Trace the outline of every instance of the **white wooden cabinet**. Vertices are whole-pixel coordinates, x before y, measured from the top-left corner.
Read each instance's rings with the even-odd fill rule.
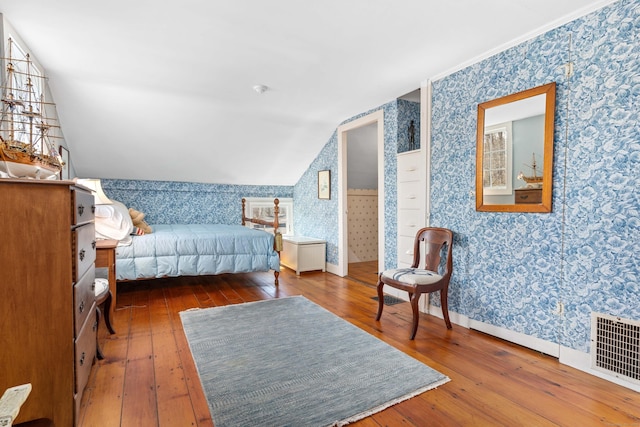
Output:
[[[281,253],[281,264],[296,271],[297,276],[302,272],[308,271],[319,270],[326,271],[326,242],[323,240],[301,236],[283,236],[283,249]]]
[[[420,150],[416,150],[397,154],[397,197],[398,220],[397,224],[398,236],[397,258],[399,267],[409,267],[413,259],[413,244],[415,236],[418,230],[425,226],[425,205],[426,201],[425,166]]]
[[[413,261],[413,248],[416,232],[426,226],[426,160],[423,156],[421,149],[397,154],[397,207],[398,211],[397,224],[397,263],[399,268],[405,268],[410,267]],[[384,292],[408,300],[408,293],[386,286]],[[428,312],[428,297],[422,297],[419,303],[419,309],[424,312]]]

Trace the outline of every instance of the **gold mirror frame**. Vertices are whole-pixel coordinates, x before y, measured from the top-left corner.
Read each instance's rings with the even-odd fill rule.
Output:
[[[552,82],[541,86],[482,103],[478,105],[477,139],[476,154],[476,210],[486,212],[526,212],[549,213],[552,209],[552,182],[553,166],[555,101],[556,83]],[[546,95],[544,117],[544,131],[543,154],[541,203],[514,204],[490,204],[484,203],[483,159],[484,155],[485,117],[488,109],[512,103],[539,95]]]

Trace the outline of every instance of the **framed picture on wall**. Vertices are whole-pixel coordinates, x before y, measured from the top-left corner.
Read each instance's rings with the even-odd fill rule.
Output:
[[[331,184],[330,179],[330,170],[323,170],[318,172],[318,199],[330,199],[330,188]]]
[[[60,180],[70,180],[70,168],[69,159],[70,157],[68,149],[61,145],[60,144],[59,151],[62,161],[62,168],[60,172]]]

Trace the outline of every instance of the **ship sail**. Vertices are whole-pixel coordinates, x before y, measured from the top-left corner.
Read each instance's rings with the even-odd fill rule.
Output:
[[[62,166],[62,161],[52,141],[59,137],[52,135],[52,130],[58,128],[57,121],[46,113],[54,107],[54,104],[46,102],[44,97],[45,87],[45,78],[39,73],[28,54],[24,54],[11,38],[8,40],[7,55],[3,59],[5,66],[5,73],[1,89],[0,146],[0,176],[16,178],[57,179]]]

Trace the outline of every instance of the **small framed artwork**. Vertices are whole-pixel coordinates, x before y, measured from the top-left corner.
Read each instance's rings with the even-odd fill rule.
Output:
[[[330,177],[330,170],[323,170],[318,172],[318,199],[330,199],[331,184]]]
[[[61,145],[60,144],[59,150],[62,161],[62,167],[60,171],[60,180],[70,180],[69,153],[68,149]]]

